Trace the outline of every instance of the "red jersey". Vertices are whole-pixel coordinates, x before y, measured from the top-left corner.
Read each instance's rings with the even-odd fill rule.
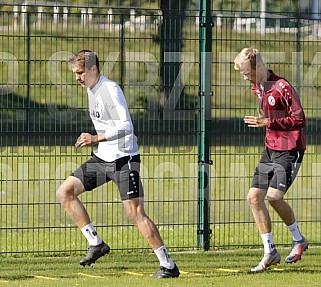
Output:
[[[280,77],[273,73],[273,71],[269,70],[270,74],[267,82],[263,85],[255,85],[252,87],[254,94],[258,97],[260,104],[265,116],[268,120],[266,128],[265,145],[271,149],[279,151],[302,150],[306,150],[306,141],[303,129],[305,125],[305,115],[298,95],[295,90],[286,79]]]

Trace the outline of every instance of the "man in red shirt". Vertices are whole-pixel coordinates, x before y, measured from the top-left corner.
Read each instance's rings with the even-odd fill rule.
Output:
[[[266,67],[259,51],[254,48],[244,48],[237,56],[234,61],[234,68],[244,76],[244,80],[251,82],[253,92],[257,96],[260,105],[258,116],[245,116],[244,121],[249,127],[258,128],[266,128],[265,147],[260,161],[254,173],[252,185],[246,198],[250,206],[264,245],[264,255],[259,265],[251,269],[252,273],[262,271],[273,265],[280,263],[281,258],[276,249],[273,238],[271,224],[271,219],[264,201],[266,196],[269,203],[288,227],[292,235],[292,247],[290,253],[285,259],[286,263],[296,262],[301,259],[301,255],[308,247],[308,242],[300,231],[292,208],[284,200],[284,196],[297,174],[306,148],[306,142],[304,133],[302,129],[305,125],[305,115],[296,92],[286,79],[279,77]]]

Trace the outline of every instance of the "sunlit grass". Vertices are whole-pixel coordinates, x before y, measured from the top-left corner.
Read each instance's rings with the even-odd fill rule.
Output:
[[[295,264],[286,264],[283,260],[288,253],[288,249],[278,249],[282,257],[281,264],[270,268],[266,272],[255,274],[250,274],[250,268],[257,265],[262,255],[262,251],[244,249],[231,251],[172,253],[171,256],[180,268],[181,274],[179,278],[164,280],[155,280],[150,277],[158,268],[158,262],[156,256],[151,253],[122,253],[112,252],[108,257],[104,257],[97,261],[93,268],[83,268],[78,263],[81,257],[39,257],[35,258],[23,257],[19,258],[9,257],[3,257],[0,261],[1,272],[0,281],[0,286],[26,286],[39,287],[44,285],[49,287],[58,286],[91,286],[95,287],[107,285],[112,287],[125,286],[149,287],[166,286],[176,287],[187,286],[220,286],[224,287],[229,286],[235,287],[244,286],[254,287],[261,286],[272,286],[284,284],[295,287],[310,286],[320,286],[321,272],[320,256],[321,250],[316,248],[311,248],[303,254],[301,261]]]

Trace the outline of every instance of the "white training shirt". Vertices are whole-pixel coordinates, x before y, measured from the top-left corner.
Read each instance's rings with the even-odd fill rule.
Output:
[[[89,104],[89,110],[90,116],[96,130],[97,134],[105,134],[107,141],[98,143],[98,150],[94,150],[94,154],[104,161],[111,162],[119,158],[126,156],[133,156],[139,154],[139,150],[136,136],[134,134],[133,126],[126,102],[124,95],[120,87],[113,81],[108,79],[101,74],[98,83],[91,89],[87,88],[87,92]]]

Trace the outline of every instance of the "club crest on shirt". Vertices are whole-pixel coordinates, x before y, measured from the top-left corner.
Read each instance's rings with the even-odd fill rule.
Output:
[[[269,105],[274,106],[275,104],[275,99],[271,94],[268,98],[268,101]]]
[[[92,110],[91,112],[91,116],[95,117],[96,118],[100,118],[100,112],[95,110]]]
[[[91,111],[91,115],[96,118],[100,118],[102,113],[101,112],[102,105],[100,101],[98,100],[96,100],[94,109]]]
[[[96,118],[100,118],[100,111],[99,113],[100,109],[100,102],[98,101],[96,101],[95,106],[95,116]]]

